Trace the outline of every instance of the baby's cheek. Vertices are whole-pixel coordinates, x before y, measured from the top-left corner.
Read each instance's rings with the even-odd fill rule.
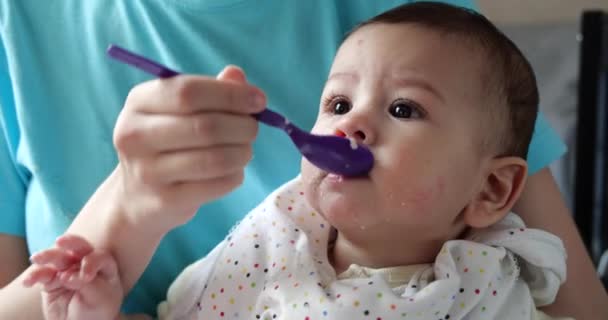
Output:
[[[393,207],[398,207],[402,213],[414,216],[427,216],[437,210],[437,205],[441,202],[445,191],[445,183],[443,177],[430,177],[426,178],[422,177],[414,181],[410,180],[409,183],[405,181],[391,191],[388,191],[386,196],[388,197]],[[400,190],[396,192],[393,190]]]
[[[439,199],[444,195],[446,187],[446,178],[440,175],[435,179],[434,190],[435,197]]]
[[[406,194],[406,200],[413,214],[425,214],[430,211],[435,200],[435,190],[431,187],[426,186],[424,187],[415,189],[410,192]]]

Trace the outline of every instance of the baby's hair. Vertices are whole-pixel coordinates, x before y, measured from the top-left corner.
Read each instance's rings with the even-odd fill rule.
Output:
[[[490,97],[483,102],[482,112],[487,121],[482,121],[482,151],[495,153],[500,156],[516,156],[526,159],[527,154],[538,110],[539,98],[535,75],[530,64],[515,44],[484,16],[472,10],[437,2],[420,1],[399,6],[372,18],[355,27],[350,34],[365,26],[373,24],[416,24],[438,32],[443,36],[453,37],[479,51],[485,57],[480,80],[484,87],[480,95]]]

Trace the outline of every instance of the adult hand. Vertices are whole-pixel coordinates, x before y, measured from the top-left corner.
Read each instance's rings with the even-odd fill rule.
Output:
[[[132,89],[119,116],[114,132],[114,143],[118,153],[119,163],[117,171],[120,181],[120,202],[130,219],[155,219],[156,223],[170,228],[188,221],[200,206],[229,192],[242,183],[245,166],[252,157],[252,145],[258,130],[257,122],[251,115],[265,109],[266,97],[261,90],[246,83],[244,73],[236,67],[230,66],[222,71],[216,79],[202,76],[180,75],[172,78],[152,80],[141,84]]]

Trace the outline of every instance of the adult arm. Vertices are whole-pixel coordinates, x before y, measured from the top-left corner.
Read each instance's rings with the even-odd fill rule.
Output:
[[[173,228],[188,221],[202,204],[221,196],[238,186],[243,178],[243,169],[251,157],[251,145],[257,133],[257,121],[249,114],[261,111],[266,103],[262,91],[245,83],[244,74],[237,68],[229,67],[218,78],[222,81],[200,76],[180,76],[170,79],[149,81],[138,86],[130,92],[115,129],[114,138],[120,163],[84,206],[66,232],[82,236],[95,247],[109,252],[117,261],[124,291],[130,290],[143,272],[164,235]],[[0,319],[42,319],[40,292],[35,289],[25,289],[22,284],[23,273],[0,292]]]
[[[131,277],[127,283],[132,286],[146,266],[163,234],[142,230],[149,225],[131,225],[121,218],[125,212],[120,212],[120,207],[111,205],[117,198],[113,190],[117,187],[116,175],[115,171],[102,185],[80,213],[68,231],[78,234],[85,235],[90,239],[94,239],[96,244],[100,247],[109,247],[111,242],[117,246],[116,254],[122,257],[128,257],[130,267],[125,267]],[[40,287],[27,288],[23,286],[24,270],[34,267],[29,265],[27,248],[23,239],[14,236],[2,235],[0,239],[0,254],[3,267],[1,275],[4,284],[11,281],[0,290],[0,319],[39,320],[43,319]]]
[[[524,220],[529,227],[543,229],[560,237],[564,243],[567,253],[567,281],[561,286],[554,303],[540,309],[553,317],[564,316],[569,316],[579,320],[592,319],[608,319],[608,296],[599,279],[591,259],[584,245],[568,208],[549,169],[545,168],[530,176],[520,199],[516,204],[514,209]]]

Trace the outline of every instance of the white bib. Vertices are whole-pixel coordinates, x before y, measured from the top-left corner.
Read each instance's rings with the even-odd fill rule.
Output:
[[[530,319],[538,306],[552,302],[559,286],[565,279],[565,252],[561,241],[556,237],[543,231],[525,228],[521,219],[512,213],[491,228],[474,230],[466,240],[455,240],[446,242],[431,269],[418,273],[406,285],[393,289],[380,275],[364,278],[337,280],[335,272],[327,258],[328,242],[331,226],[307,204],[298,177],[275,191],[237,225],[226,239],[205,258],[188,267],[171,286],[167,301],[159,305],[159,317],[170,319],[273,319],[296,320],[341,319],[414,319],[418,320],[457,319]]]

